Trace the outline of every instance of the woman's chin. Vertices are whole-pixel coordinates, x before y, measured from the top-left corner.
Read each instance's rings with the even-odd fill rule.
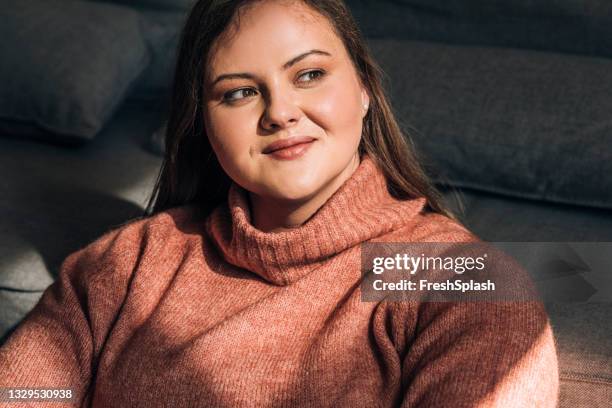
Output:
[[[285,201],[301,201],[313,196],[323,187],[323,183],[319,180],[319,175],[315,174],[311,169],[309,172],[292,172],[288,171],[283,174],[276,175],[273,180],[269,180],[265,189],[266,195],[272,198]]]
[[[276,200],[286,202],[296,202],[296,203],[308,201],[310,199],[316,194],[317,188],[299,188],[296,186],[290,186],[293,188],[286,188],[289,186],[284,186],[285,188],[275,190],[271,192],[270,197]]]

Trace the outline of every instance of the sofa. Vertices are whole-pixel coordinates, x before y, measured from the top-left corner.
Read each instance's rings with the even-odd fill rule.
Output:
[[[460,220],[482,239],[494,242],[610,243],[612,235],[612,4],[604,0],[401,0],[367,1],[349,0],[349,6],[385,74],[386,87],[398,119],[431,176]],[[7,0],[0,11],[0,144],[0,282],[0,345],[10,334],[53,281],[64,258],[114,227],[142,214],[160,169],[163,129],[178,38],[192,0],[87,1],[83,0]],[[612,293],[609,286],[593,288],[600,296],[585,295],[565,301],[546,302],[559,352],[561,390],[559,407],[604,407],[612,402]],[[564,284],[570,288],[581,283],[584,275],[568,273]]]

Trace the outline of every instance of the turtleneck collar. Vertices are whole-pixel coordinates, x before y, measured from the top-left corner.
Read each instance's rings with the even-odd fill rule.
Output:
[[[235,183],[230,186],[227,203],[216,208],[206,220],[206,232],[227,262],[255,273],[265,280],[277,285],[287,285],[299,279],[337,254],[349,248],[392,231],[404,225],[423,209],[426,201],[423,197],[402,201],[391,196],[387,189],[386,180],[383,173],[368,155],[364,155],[357,169],[324,204],[301,226],[282,232],[264,232],[252,226],[248,192]]]

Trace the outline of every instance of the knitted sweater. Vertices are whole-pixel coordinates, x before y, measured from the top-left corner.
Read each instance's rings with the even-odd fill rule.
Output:
[[[40,387],[71,388],[75,394],[73,406],[114,407],[485,407],[556,407],[558,387],[557,359],[551,329],[545,310],[540,303],[396,302],[365,302],[360,299],[360,243],[367,241],[412,242],[458,242],[478,239],[453,220],[424,210],[425,198],[398,201],[387,192],[384,175],[367,155],[356,171],[304,225],[283,232],[264,232],[252,227],[246,191],[235,184],[229,190],[228,201],[203,220],[191,205],[179,207],[118,227],[66,258],[57,279],[0,350],[0,387]],[[67,406],[40,401],[31,405],[12,402],[9,406]]]

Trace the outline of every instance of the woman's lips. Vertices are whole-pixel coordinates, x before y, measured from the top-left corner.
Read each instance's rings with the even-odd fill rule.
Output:
[[[288,138],[277,140],[266,147],[262,152],[264,154],[269,155],[276,159],[289,160],[297,158],[303,155],[307,151],[310,146],[316,139],[308,136],[297,136]]]
[[[310,141],[291,145],[291,146],[275,150],[266,154],[276,159],[285,160],[289,160],[296,159],[300,157],[305,154],[307,150],[311,147],[315,139],[313,139]]]

